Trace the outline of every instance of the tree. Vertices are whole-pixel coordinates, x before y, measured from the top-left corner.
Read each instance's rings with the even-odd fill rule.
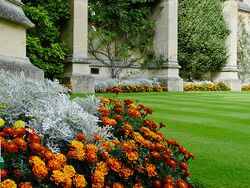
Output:
[[[152,48],[155,28],[155,20],[151,17],[156,0],[89,0],[89,35],[88,44],[90,53],[105,66],[109,68],[112,78],[117,78],[123,68],[127,68],[130,67],[140,60],[141,61],[148,59],[145,57],[154,55]]]
[[[70,15],[70,9],[68,4],[66,0],[23,0],[24,5],[24,11],[31,20],[35,25],[35,27],[29,30],[27,34],[27,55],[30,59],[33,64],[45,71],[45,77],[52,79],[61,79],[63,75],[64,67],[64,62],[68,49],[66,43],[61,40],[61,30],[64,24]]]
[[[227,56],[226,39],[230,32],[223,17],[222,10],[222,5],[220,0],[179,0],[179,20],[178,24],[179,28],[178,35],[178,43],[179,47],[178,52],[178,59],[181,66],[180,73],[182,77],[189,80],[196,79],[203,79],[204,74],[220,70],[225,64],[227,60]]]
[[[244,20],[245,19],[241,16],[239,16],[238,28],[238,40],[237,63],[239,70],[239,78],[244,82],[246,78],[249,73],[250,69],[250,33],[246,30],[246,26]]]

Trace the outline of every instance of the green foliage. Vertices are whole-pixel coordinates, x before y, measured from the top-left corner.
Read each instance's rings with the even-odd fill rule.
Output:
[[[68,49],[66,43],[62,41],[60,36],[61,30],[65,22],[70,16],[70,11],[69,6],[66,0],[23,0],[23,4],[25,2],[24,11],[26,14],[36,26],[28,31],[27,42],[27,55],[30,59],[32,63],[40,68],[44,69],[46,77],[52,79],[56,78],[58,79],[62,78],[64,67],[63,63],[65,59],[66,55]]]
[[[237,55],[238,57],[237,62],[239,70],[239,78],[243,81],[245,81],[247,74],[249,74],[250,68],[250,33],[246,30],[246,26],[244,22],[244,19],[241,15],[239,18],[238,29],[239,27],[238,34],[238,50]]]
[[[157,0],[93,0],[89,0],[89,22],[90,20],[89,29],[89,52],[97,59],[110,69],[112,77],[118,77],[122,68],[131,66],[136,62],[146,56],[147,53],[152,52],[152,48],[155,25],[155,21],[152,17],[153,8]]]
[[[178,22],[179,29],[178,33],[179,37],[178,44],[179,45],[178,54],[179,63],[182,67],[180,73],[182,77],[190,80],[195,79],[202,79],[202,77],[205,73],[217,71],[221,69],[225,65],[227,58],[227,51],[225,43],[228,35],[229,31],[222,14],[222,6],[220,0],[180,0],[179,3],[179,24]]]

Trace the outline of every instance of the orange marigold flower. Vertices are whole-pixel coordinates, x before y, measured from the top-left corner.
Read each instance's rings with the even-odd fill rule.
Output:
[[[48,150],[46,152],[45,150],[44,156],[46,160],[49,160],[53,158],[54,157],[54,153],[52,151]]]
[[[41,139],[37,134],[30,134],[26,137],[29,139],[30,143],[40,143]]]
[[[166,185],[165,183],[163,187],[166,188],[175,188],[174,184],[172,183],[166,183]]]
[[[136,161],[138,158],[138,154],[135,150],[134,152],[129,151],[127,152],[126,153],[127,158],[131,161]]]
[[[101,103],[108,104],[110,103],[110,100],[106,98],[101,98],[100,101]]]
[[[114,110],[119,113],[121,113],[123,111],[122,108],[118,108],[120,107],[114,109]]]
[[[157,175],[156,168],[154,164],[147,164],[146,166],[146,170],[148,174],[149,177],[153,177]]]
[[[54,159],[52,159],[48,161],[48,165],[49,169],[54,170],[60,170],[62,167],[60,162]]]
[[[51,174],[50,180],[55,182],[56,185],[60,185],[60,184],[64,183],[65,179],[65,174],[59,170],[55,170],[53,171],[52,172],[52,176]]]
[[[4,148],[5,152],[10,153],[14,153],[18,152],[18,147],[16,143],[12,141],[8,143],[6,143]]]
[[[144,145],[145,141],[145,140],[141,134],[137,132],[133,132],[132,135],[134,137],[135,141],[143,145]]]
[[[132,109],[127,108],[126,110],[129,116],[138,118],[141,117],[141,114],[138,110]]]
[[[178,188],[188,188],[188,185],[184,180],[180,179],[178,180],[177,180],[176,184]]]
[[[24,139],[20,138],[16,138],[13,140],[21,150],[25,151],[27,147],[27,144]]]
[[[39,143],[34,142],[34,143],[29,144],[29,148],[30,147],[32,151],[39,153],[45,148]]]
[[[175,169],[176,167],[176,162],[174,160],[170,159],[166,161],[168,162],[167,163],[171,168]]]
[[[85,158],[85,156],[86,154],[84,149],[79,149],[75,150],[76,149],[69,151],[68,154],[69,157],[77,160],[83,161]]]
[[[143,187],[140,182],[138,182],[132,187],[135,188],[143,188]]]
[[[104,124],[108,126],[115,126],[117,123],[115,119],[112,119],[107,116],[104,116],[100,118],[103,123]]]
[[[72,178],[75,174],[76,172],[73,166],[69,165],[65,165],[62,170],[62,171],[70,177]]]
[[[109,115],[109,110],[104,106],[100,106],[98,110],[102,115]]]
[[[93,136],[94,140],[98,141],[102,141],[102,137],[100,135],[94,134]]]
[[[122,167],[122,165],[117,159],[113,158],[108,158],[107,161],[108,164],[112,170],[116,172],[120,172],[120,171]]]
[[[30,182],[20,182],[18,185],[19,188],[32,188],[32,186]]]
[[[98,149],[96,145],[92,144],[87,144],[85,148],[86,149],[86,153],[93,152],[93,153],[97,153],[98,151]]]
[[[35,176],[37,176],[37,177],[42,179],[46,177],[48,173],[48,170],[46,166],[45,165],[37,164],[38,165],[35,164],[32,168],[32,170]]]
[[[163,180],[165,184],[170,183],[172,184],[174,180],[173,177],[169,176],[166,176],[166,178],[165,176]]]
[[[74,140],[72,142],[71,140],[70,147],[72,148],[79,149],[83,149],[84,148],[84,144],[80,141]]]
[[[75,183],[76,188],[83,188],[87,186],[87,181],[85,179],[84,175],[76,174],[73,180],[74,185]]]
[[[159,153],[155,151],[151,152],[150,153],[150,154],[154,159],[159,160],[161,157]]]
[[[114,119],[118,121],[121,121],[122,120],[122,116],[118,114],[115,114]]]
[[[85,142],[87,140],[87,136],[86,135],[82,133],[78,133],[76,136],[77,139],[83,142]]]
[[[65,188],[71,188],[72,186],[72,182],[73,182],[71,178],[70,177],[66,175],[65,178],[64,183],[61,185]]]
[[[155,149],[158,151],[163,151],[165,148],[165,146],[159,143],[156,143],[155,145]]]
[[[180,168],[186,170],[188,169],[188,165],[184,162],[180,162],[179,165]]]
[[[127,98],[123,101],[127,104],[128,104],[128,105],[133,103],[133,101],[131,99]]]
[[[96,171],[100,171],[105,175],[107,175],[108,174],[109,168],[108,164],[104,162],[99,162],[96,167]]]
[[[128,168],[124,167],[122,167],[121,171],[125,179],[127,179],[134,174],[134,171]]]
[[[153,110],[149,108],[144,108],[144,111],[148,114],[152,114],[153,112]]]
[[[126,131],[132,132],[133,130],[132,126],[130,124],[126,123],[121,127],[121,128]]]
[[[124,188],[124,185],[122,183],[118,182],[114,182],[113,187],[114,188]]]
[[[8,179],[4,180],[4,181],[0,183],[0,188],[17,188],[17,187],[16,183],[12,180],[11,179]]]
[[[129,107],[134,109],[138,109],[138,107],[133,103],[128,105],[130,106]]]
[[[152,149],[156,146],[150,141],[148,140],[145,140],[144,143],[145,147]]]
[[[0,176],[2,180],[6,179],[8,177],[8,173],[7,169],[0,169]]]
[[[63,167],[65,165],[67,160],[66,156],[60,153],[58,153],[54,155],[54,159],[55,159],[60,162]]]
[[[114,106],[118,108],[121,108],[125,105],[123,103],[119,102],[115,102]]]
[[[169,145],[175,145],[176,143],[176,141],[172,139],[168,139],[166,140]]]

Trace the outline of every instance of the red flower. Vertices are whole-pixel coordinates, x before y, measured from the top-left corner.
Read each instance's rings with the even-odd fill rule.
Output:
[[[180,179],[179,180],[178,179],[176,183],[178,188],[188,188],[188,185],[184,180]]]
[[[176,167],[176,162],[170,159],[167,161],[167,163],[171,168],[175,169]]]
[[[0,169],[0,176],[2,180],[7,179],[8,175],[8,171],[5,169]]]

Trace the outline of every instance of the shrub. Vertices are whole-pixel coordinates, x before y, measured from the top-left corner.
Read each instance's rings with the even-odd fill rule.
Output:
[[[225,64],[227,59],[227,55],[226,40],[229,33],[229,30],[225,22],[222,12],[222,8],[221,1],[217,0],[183,0],[179,2],[179,11],[178,34],[179,38],[178,43],[178,61],[181,66],[180,73],[181,77],[191,80],[194,79],[201,79],[203,75],[209,72],[214,72],[220,70]]]
[[[204,82],[188,82],[184,84],[184,91],[228,91],[230,90],[230,86],[229,86],[222,82],[213,83],[208,81]]]
[[[156,79],[150,80],[146,79],[130,80],[122,80],[114,79],[110,79],[104,82],[100,82],[96,83],[95,89],[96,93],[121,93],[140,92],[151,92],[155,91],[157,92],[161,92],[166,90],[166,88],[162,86],[161,85]]]

